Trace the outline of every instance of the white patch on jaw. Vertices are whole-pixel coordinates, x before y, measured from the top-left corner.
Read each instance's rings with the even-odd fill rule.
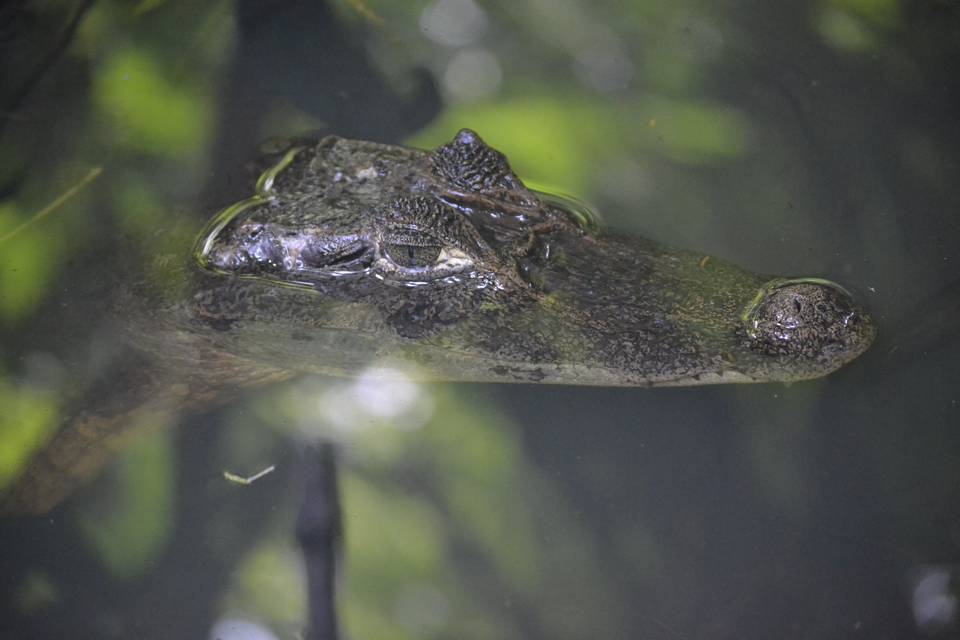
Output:
[[[376,178],[378,174],[376,170],[372,165],[367,167],[363,168],[356,171],[355,176],[358,180],[367,180]]]
[[[457,272],[468,268],[473,265],[473,261],[469,255],[458,249],[444,247],[439,254],[437,264]]]
[[[302,271],[305,267],[301,256],[303,252],[307,247],[308,243],[307,238],[300,234],[299,236],[287,237],[281,239],[280,243],[285,253],[282,259],[285,271],[294,272]]]

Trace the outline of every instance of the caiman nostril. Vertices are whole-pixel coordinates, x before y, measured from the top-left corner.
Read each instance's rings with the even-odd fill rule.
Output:
[[[852,359],[864,351],[872,341],[874,334],[872,324],[845,289],[828,280],[811,279],[776,279],[766,284],[746,308],[743,315],[744,328],[753,348],[767,355],[788,356],[817,360],[826,356]]]

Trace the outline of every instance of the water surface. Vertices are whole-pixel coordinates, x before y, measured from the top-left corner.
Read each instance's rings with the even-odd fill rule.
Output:
[[[459,0],[407,3],[355,2],[82,3],[3,9],[0,145],[0,483],[7,485],[78,401],[64,392],[81,381],[94,392],[109,394],[120,332],[104,307],[117,280],[134,271],[168,284],[169,256],[189,247],[214,211],[251,193],[254,178],[246,167],[261,140],[308,131],[433,147],[468,125],[507,154],[522,178],[591,203],[611,227],[733,261],[760,273],[821,275],[842,282],[866,302],[881,331],[871,351],[843,370],[817,382],[655,390],[378,382],[375,372],[356,380],[303,379],[255,392],[196,415],[144,415],[103,470],[47,516],[0,521],[3,637],[294,638],[307,620],[303,560],[293,532],[313,442],[336,443],[345,536],[338,599],[342,627],[354,638],[896,638],[957,636],[957,569],[960,558],[960,376],[958,230],[960,167],[958,13],[944,2],[523,2],[498,5]],[[271,465],[277,469],[248,486],[227,481],[224,470],[246,477]]]

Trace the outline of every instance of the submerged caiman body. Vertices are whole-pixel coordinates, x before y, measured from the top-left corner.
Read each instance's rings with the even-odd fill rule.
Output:
[[[327,136],[318,142],[293,142],[267,158],[254,195],[221,211],[201,234],[193,256],[185,256],[175,295],[130,289],[122,306],[134,359],[112,402],[73,414],[4,500],[9,510],[45,510],[68,490],[55,477],[78,478],[97,466],[75,452],[100,450],[143,411],[191,410],[235,390],[301,373],[351,375],[385,360],[418,379],[431,380],[646,386],[801,380],[825,375],[864,352],[876,330],[862,308],[838,285],[817,278],[782,278],[755,274],[718,259],[600,230],[589,211],[573,202],[527,189],[512,171],[505,157],[467,129],[433,152]]]

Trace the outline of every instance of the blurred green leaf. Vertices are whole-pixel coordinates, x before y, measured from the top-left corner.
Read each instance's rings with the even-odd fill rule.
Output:
[[[900,0],[826,0],[826,4],[840,10],[860,17],[877,26],[889,28],[895,26],[900,20]]]
[[[212,134],[212,116],[210,98],[196,86],[172,81],[152,57],[144,51],[128,49],[114,53],[95,71],[94,88],[96,102],[101,111],[108,117],[115,141],[131,149],[157,155],[173,157],[195,155],[205,149]]]
[[[172,515],[174,480],[172,432],[158,424],[148,424],[157,416],[144,416],[145,424],[151,431],[140,434],[114,466],[110,496],[78,514],[80,528],[85,538],[96,550],[104,564],[112,574],[121,579],[131,579],[146,572],[163,549],[173,528]]]
[[[20,475],[33,456],[51,437],[58,423],[58,409],[55,395],[24,386],[16,387],[0,377],[0,450],[0,490]]]
[[[391,491],[385,491],[353,473],[344,476],[342,501],[346,531],[346,554],[351,560],[343,611],[347,626],[357,638],[389,637],[399,639],[416,637],[397,623],[389,608],[383,606],[412,585],[433,583],[443,576],[442,566],[447,552],[441,520],[428,503]]]
[[[671,99],[661,96],[652,96],[641,103],[639,117],[647,125],[641,134],[650,146],[674,161],[693,165],[708,164],[740,155],[746,147],[748,134],[746,121],[733,109],[719,105]]]
[[[878,43],[876,37],[867,24],[859,17],[846,11],[831,7],[827,7],[819,12],[817,19],[817,29],[827,43],[837,49],[853,52],[860,52],[870,50],[876,47]]]
[[[45,233],[42,228],[24,228],[0,246],[0,321],[8,324],[29,314],[46,293],[48,287],[58,268],[64,243],[62,237],[55,233]],[[0,204],[0,236],[21,226],[26,218],[13,203]]]

